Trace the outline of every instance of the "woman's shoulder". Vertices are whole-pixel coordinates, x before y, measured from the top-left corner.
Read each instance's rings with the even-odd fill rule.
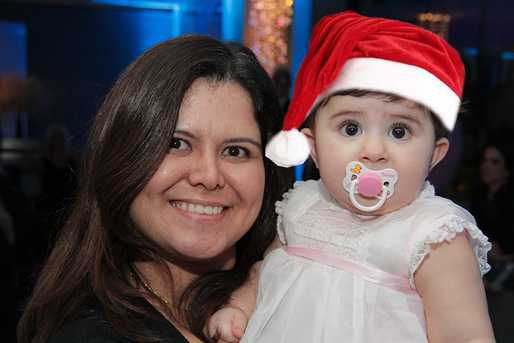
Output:
[[[79,343],[83,342],[104,343],[110,342],[123,343],[136,342],[121,334],[108,320],[104,312],[98,308],[89,308],[86,314],[65,324],[50,341],[50,343],[61,343],[74,342]],[[139,323],[146,334],[159,337],[161,342],[172,343],[186,343],[188,342],[178,330],[168,321],[152,306],[144,299],[136,304],[148,312],[149,316],[141,319]]]
[[[110,323],[102,311],[98,310],[94,310],[78,319],[71,321],[64,325],[50,341],[50,343],[81,342],[132,342],[132,341],[120,334]]]

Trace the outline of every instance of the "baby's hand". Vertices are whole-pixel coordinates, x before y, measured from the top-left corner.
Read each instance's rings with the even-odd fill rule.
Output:
[[[219,310],[210,318],[208,325],[208,336],[212,338],[219,343],[235,343],[239,342],[243,335],[247,324],[247,319],[243,311],[235,307],[227,307]]]

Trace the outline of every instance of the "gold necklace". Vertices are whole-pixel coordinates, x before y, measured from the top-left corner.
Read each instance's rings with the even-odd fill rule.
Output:
[[[151,292],[158,297],[167,304],[167,305],[172,307],[178,309],[185,311],[189,311],[187,310],[189,309],[177,306],[176,306],[171,303],[166,299],[159,294],[151,287],[144,281],[140,278],[138,276],[138,278],[143,284],[147,290]],[[131,273],[130,273],[133,277],[135,275]]]

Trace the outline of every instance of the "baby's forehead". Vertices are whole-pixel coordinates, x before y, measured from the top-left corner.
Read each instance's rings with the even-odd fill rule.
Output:
[[[423,119],[428,118],[436,125],[437,119],[427,106],[425,106],[419,103],[396,94],[385,93],[361,89],[353,89],[334,93],[329,95],[321,100],[310,112],[306,119],[304,126],[314,129],[321,116],[321,111],[325,114],[336,111],[347,110],[352,111],[351,104],[361,103],[357,99],[370,99],[368,98],[379,100],[380,102],[398,104],[406,109],[407,112],[421,113],[420,115]],[[346,107],[348,105],[349,108],[343,109],[342,106]],[[340,101],[343,99],[348,99],[348,101]],[[357,101],[352,101],[352,99],[356,99]]]
[[[409,110],[421,110],[420,112],[425,116],[430,117],[430,109],[426,106],[417,102],[398,95],[375,92],[365,92],[367,93],[345,94],[333,94],[322,100],[318,108],[318,112],[327,107],[343,107],[346,105],[350,106],[356,103],[351,99],[375,99],[381,102],[395,104],[397,104]],[[359,102],[359,105],[366,107],[366,103]],[[346,98],[350,101],[341,101],[341,98]]]

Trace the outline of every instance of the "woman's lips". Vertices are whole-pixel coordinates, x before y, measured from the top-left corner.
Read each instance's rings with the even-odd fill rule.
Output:
[[[193,213],[210,215],[217,214],[221,213],[224,209],[224,207],[222,206],[206,206],[198,204],[189,203],[184,201],[173,201],[175,202],[170,202],[172,206],[179,208],[179,209]]]

